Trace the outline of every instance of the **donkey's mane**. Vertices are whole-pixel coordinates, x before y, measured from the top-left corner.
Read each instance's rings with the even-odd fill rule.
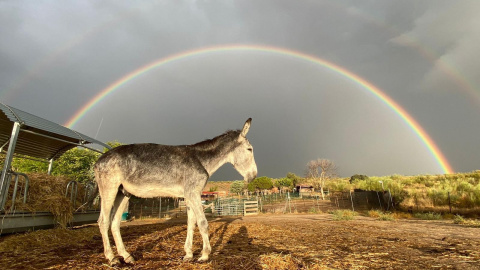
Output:
[[[216,147],[221,143],[225,143],[224,142],[233,140],[237,137],[238,137],[241,131],[242,130],[229,130],[224,133],[211,139],[208,139],[194,144],[191,146],[198,148],[207,149],[211,148]]]

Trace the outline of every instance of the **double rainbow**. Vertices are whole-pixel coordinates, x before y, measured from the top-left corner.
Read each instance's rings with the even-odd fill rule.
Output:
[[[371,93],[394,111],[413,131],[425,145],[434,158],[445,173],[453,173],[453,169],[441,151],[432,139],[413,117],[408,114],[403,108],[387,95],[375,86],[366,80],[342,67],[317,57],[300,52],[287,49],[269,46],[249,45],[229,45],[225,46],[217,46],[191,50],[182,52],[162,58],[139,68],[129,73],[102,90],[94,97],[79,109],[64,125],[68,127],[72,127],[91,109],[98,103],[127,82],[153,69],[169,63],[197,55],[204,54],[209,54],[221,52],[249,51],[262,52],[289,56],[298,59],[317,64],[345,77],[359,85],[364,89]]]

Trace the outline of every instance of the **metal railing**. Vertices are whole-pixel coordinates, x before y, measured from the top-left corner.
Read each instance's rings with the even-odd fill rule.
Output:
[[[17,195],[18,185],[19,176],[23,176],[25,179],[25,187],[24,194],[23,203],[26,203],[27,199],[28,190],[29,184],[29,179],[27,175],[23,173],[16,172],[10,171],[9,174],[10,174],[7,186],[7,190],[8,190],[10,183],[11,179],[11,175],[15,175],[15,183],[12,198],[12,202],[11,209],[14,209],[16,196]]]

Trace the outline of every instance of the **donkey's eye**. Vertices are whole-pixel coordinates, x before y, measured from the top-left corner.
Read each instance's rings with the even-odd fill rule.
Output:
[[[251,148],[246,149],[251,152],[253,152],[253,149]]]

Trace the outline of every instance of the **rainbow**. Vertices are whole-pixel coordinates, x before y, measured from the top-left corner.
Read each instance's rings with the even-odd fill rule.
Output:
[[[375,86],[366,80],[342,67],[317,57],[300,52],[282,48],[268,46],[250,45],[226,45],[196,49],[182,52],[162,58],[139,68],[127,74],[111,84],[100,92],[77,111],[64,125],[71,128],[91,109],[98,103],[126,83],[135,78],[153,69],[169,63],[197,55],[208,54],[222,52],[249,51],[262,52],[289,56],[298,59],[317,64],[345,77],[357,84],[372,94],[389,107],[407,124],[425,145],[433,156],[441,168],[445,173],[453,173],[453,169],[445,157],[435,143],[423,128],[418,124],[414,118],[407,113],[403,108],[387,95]]]

